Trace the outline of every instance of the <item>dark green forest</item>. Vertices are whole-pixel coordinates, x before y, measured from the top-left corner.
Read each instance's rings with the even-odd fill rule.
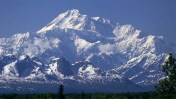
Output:
[[[64,98],[59,98],[59,95],[57,94],[53,94],[49,93],[45,94],[6,94],[0,95],[0,99],[167,99],[165,98],[161,95],[155,92],[144,92],[142,93],[118,93],[114,94],[116,93],[111,94],[95,93],[91,93],[81,94],[83,93],[78,94],[74,93],[76,94],[66,94],[65,93]],[[167,98],[168,99],[176,99],[176,95],[173,95]]]

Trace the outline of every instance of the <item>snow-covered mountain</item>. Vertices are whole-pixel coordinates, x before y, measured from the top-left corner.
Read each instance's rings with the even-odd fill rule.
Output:
[[[0,88],[1,89],[0,93],[8,92],[30,93],[41,93],[50,91],[51,92],[56,92],[58,87],[60,83],[63,83],[67,89],[66,88],[66,92],[79,92],[83,90],[87,92],[125,92],[130,90],[133,91],[140,91],[144,90],[142,87],[138,86],[132,82],[128,79],[122,76],[115,71],[110,71],[106,72],[98,68],[96,68],[90,63],[86,61],[81,61],[74,64],[70,64],[66,59],[62,57],[58,58],[53,58],[49,63],[49,65],[43,64],[38,58],[34,57],[32,58],[28,56],[24,55],[17,56],[11,55],[7,55],[9,56],[3,56],[0,61],[1,65],[0,66],[1,67],[0,84],[4,86],[2,86]],[[106,90],[105,88],[104,90],[105,86],[106,84]]]
[[[163,36],[148,35],[135,28],[131,25],[120,25],[119,23],[111,22],[110,20],[98,17],[91,17],[82,14],[77,10],[74,9],[60,14],[51,22],[38,31],[33,33],[26,33],[16,34],[9,38],[0,38],[0,56],[2,57],[0,61],[1,79],[8,78],[6,81],[13,80],[17,79],[22,81],[26,80],[30,82],[31,80],[47,82],[53,81],[56,82],[61,82],[66,80],[67,83],[74,82],[75,86],[76,86],[75,82],[90,83],[100,83],[105,84],[112,82],[116,82],[128,85],[134,85],[133,83],[140,85],[149,85],[156,84],[159,79],[163,76],[161,72],[161,66],[168,53],[171,52],[175,55],[176,44],[170,40],[169,41]]]

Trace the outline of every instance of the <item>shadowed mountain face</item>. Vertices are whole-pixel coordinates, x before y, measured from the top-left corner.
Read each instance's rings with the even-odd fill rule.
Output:
[[[132,25],[121,25],[104,18],[96,17],[90,17],[86,15],[81,14],[78,10],[73,9],[68,11],[64,13],[59,14],[54,20],[44,27],[38,31],[33,33],[26,33],[16,34],[9,38],[0,38],[0,54],[2,57],[0,61],[1,79],[8,77],[8,81],[17,79],[23,81],[29,80],[33,80],[45,82],[51,81],[56,82],[60,82],[64,81],[68,83],[73,82],[83,82],[87,84],[100,82],[104,84],[115,81],[115,82],[129,84],[129,81],[133,86],[133,83],[140,85],[151,85],[156,84],[159,79],[163,76],[161,72],[161,66],[164,61],[166,57],[168,52],[173,52],[173,55],[176,48],[176,43],[167,40],[162,36],[148,35],[143,33],[139,30],[135,29]]]
[[[72,65],[71,67],[71,64],[62,57],[63,58],[58,58],[51,60],[49,64],[51,70],[52,69],[54,68],[56,70],[54,71],[62,74],[66,76],[70,76],[74,74],[73,73],[71,69]]]
[[[1,93],[8,91],[8,92],[23,93],[36,93],[48,92],[48,91],[52,92],[56,92],[58,90],[56,90],[60,83],[64,83],[66,86],[66,92],[79,92],[82,90],[84,90],[88,92],[125,92],[130,90],[131,91],[139,91],[146,90],[138,86],[126,78],[114,71],[106,71],[106,72],[98,68],[96,68],[90,63],[86,61],[81,61],[71,65],[66,59],[62,57],[58,58],[54,58],[50,61],[49,65],[44,65],[40,60],[35,57],[36,58],[30,58],[29,56],[21,55],[22,56],[17,56],[13,58],[15,56],[6,56],[2,57],[1,61],[2,63],[6,61],[7,57],[10,62],[5,64],[6,65],[1,64],[2,69],[1,70],[1,82],[0,82],[3,86],[0,89],[3,90]],[[107,86],[106,90],[104,87]]]

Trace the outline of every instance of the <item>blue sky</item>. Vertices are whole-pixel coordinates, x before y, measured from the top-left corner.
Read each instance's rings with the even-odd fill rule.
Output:
[[[0,0],[0,37],[9,37],[15,33],[34,32],[40,29],[55,18],[58,14],[66,11],[72,9],[78,9],[82,14],[86,14],[90,16],[98,16],[106,18],[118,23],[123,24],[131,24],[136,28],[142,30],[144,33],[162,35],[166,35],[167,37],[171,37],[176,36],[176,0]]]

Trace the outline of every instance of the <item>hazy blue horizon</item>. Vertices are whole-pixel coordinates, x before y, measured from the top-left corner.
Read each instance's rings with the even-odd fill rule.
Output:
[[[176,36],[176,19],[176,4],[175,0],[135,0],[131,1],[123,0],[95,0],[83,0],[85,1],[79,0],[75,1],[65,0],[54,0],[50,1],[36,0],[1,0],[0,3],[0,28],[1,26],[0,32],[1,36],[0,37],[9,37],[16,33],[33,32],[34,32],[40,29],[51,21],[61,13],[72,9],[78,9],[82,14],[86,14],[89,16],[98,16],[109,19],[114,22],[117,22],[121,24],[121,25],[126,24],[131,24],[136,28],[141,30],[146,33],[151,34],[164,35],[168,35],[168,37],[171,37]]]

